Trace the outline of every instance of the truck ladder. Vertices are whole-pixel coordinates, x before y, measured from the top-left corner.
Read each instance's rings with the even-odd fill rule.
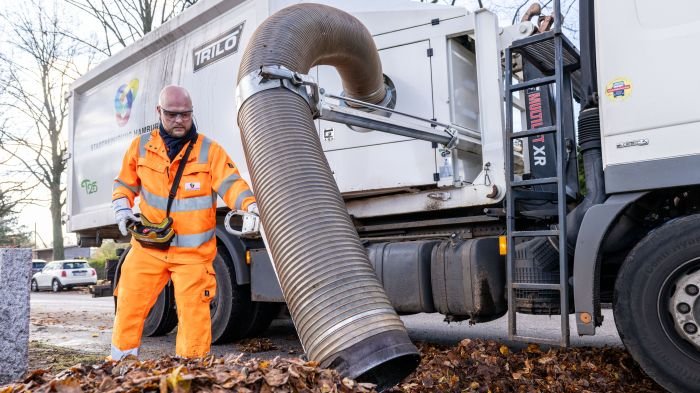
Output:
[[[504,145],[506,149],[506,158],[507,282],[508,310],[508,339],[568,347],[570,338],[569,319],[569,286],[568,281],[569,269],[567,252],[559,252],[559,283],[537,283],[515,282],[515,256],[516,242],[529,238],[549,237],[558,238],[558,250],[567,250],[566,224],[567,204],[567,171],[566,162],[568,141],[570,147],[571,140],[567,141],[566,135],[573,135],[572,74],[579,66],[579,52],[561,32],[560,0],[554,0],[555,23],[552,30],[515,41],[505,52],[505,68],[506,124],[504,135]],[[517,311],[515,298],[516,290],[552,290],[560,292],[561,334],[558,339],[522,336],[517,333]],[[513,143],[516,139],[545,134],[554,134],[556,142],[556,176],[524,180],[515,180]],[[553,125],[533,128],[518,132],[513,131],[513,94],[535,87],[548,88],[552,87],[555,99],[555,116]],[[557,202],[556,215],[558,219],[557,225],[534,229],[516,227],[516,220],[519,216],[516,210],[516,201],[539,201],[548,200]],[[529,62],[537,67],[543,76],[513,84],[513,54],[519,54],[524,62]],[[556,184],[556,193],[537,191],[532,188]],[[577,154],[574,146],[572,154]]]

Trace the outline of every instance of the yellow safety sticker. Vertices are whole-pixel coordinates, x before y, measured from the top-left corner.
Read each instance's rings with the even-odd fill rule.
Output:
[[[630,80],[626,78],[615,78],[607,84],[605,89],[605,93],[608,98],[613,101],[623,100],[627,98],[631,95],[632,89],[632,85]]]

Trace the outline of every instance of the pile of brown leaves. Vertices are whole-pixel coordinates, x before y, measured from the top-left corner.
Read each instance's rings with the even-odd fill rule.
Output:
[[[638,393],[665,392],[662,388],[645,375],[627,352],[621,348],[559,348],[543,351],[535,343],[520,351],[512,352],[509,348],[494,341],[465,339],[454,347],[441,347],[433,345],[419,345],[422,357],[419,369],[390,391],[407,393],[424,392],[567,392],[633,392]]]
[[[445,347],[428,344],[419,344],[422,358],[419,368],[401,383],[389,391],[396,393],[451,392],[523,392],[579,392],[583,393],[604,392],[636,392],[641,393],[662,392],[664,391],[644,374],[623,348],[577,348],[541,350],[536,344],[515,352],[494,341],[464,339],[457,346]],[[115,392],[220,392],[229,391],[245,393],[334,392],[375,392],[373,385],[359,383],[339,376],[335,371],[320,369],[317,362],[306,362],[300,359],[249,360],[241,361],[242,356],[220,358],[212,357],[196,360],[173,358],[143,361],[128,359],[118,362],[105,362],[89,367],[78,365],[52,376],[47,370],[35,370],[21,383],[0,388],[0,393],[33,392],[55,392],[72,393],[92,391]]]
[[[248,339],[244,339],[238,342],[239,349],[243,352],[249,353],[253,353],[264,352],[279,349],[272,342],[269,338],[250,338]]]
[[[10,385],[0,388],[0,393],[34,392],[39,393],[51,392],[72,393],[97,391],[114,393],[121,392],[174,392],[178,393],[195,392],[281,393],[300,392],[341,393],[368,393],[375,392],[374,385],[358,383],[349,379],[340,377],[335,371],[322,369],[314,362],[305,362],[299,359],[276,359],[269,361],[254,360],[243,362],[236,358],[208,358],[193,360],[174,358],[166,358],[158,360],[139,361],[135,359],[126,359],[119,362],[109,361],[90,367],[78,365],[52,376],[45,370],[34,371],[20,384]]]

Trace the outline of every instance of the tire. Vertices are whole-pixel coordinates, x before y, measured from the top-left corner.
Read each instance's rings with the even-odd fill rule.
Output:
[[[154,305],[149,312],[144,322],[143,335],[149,337],[162,336],[171,332],[177,325],[177,315],[175,303],[173,284],[169,281],[159,295]],[[120,257],[118,264],[115,270],[115,274],[112,287],[113,291],[118,284],[122,265],[131,247],[127,247]],[[116,314],[117,296],[114,296],[115,312]]]
[[[211,316],[212,320],[212,344],[219,344],[227,343],[247,337],[261,334],[265,331],[282,307],[282,303],[267,303],[251,301],[251,295],[250,284],[240,285],[236,283],[236,275],[233,263],[228,253],[219,251],[214,261],[214,268],[216,273],[217,287],[216,297],[212,302]],[[220,248],[225,246],[219,244]]]
[[[39,292],[38,284],[36,280],[37,279],[32,279],[31,284],[31,290],[34,292]]]
[[[629,352],[647,374],[663,387],[672,392],[700,392],[700,335],[684,335],[682,331],[687,322],[677,323],[678,298],[686,295],[681,292],[690,286],[687,281],[700,279],[700,215],[694,215],[668,222],[650,233],[638,243],[628,255],[616,280],[613,304],[614,317],[620,337]],[[685,313],[697,323],[700,318],[700,296],[695,296],[695,301],[688,301],[695,306]]]
[[[278,316],[282,309],[283,305],[282,303],[268,302],[253,302],[253,314],[247,335],[249,337],[256,337],[264,334],[267,329],[275,318]]]
[[[230,342],[238,338],[242,337],[240,322],[240,318],[250,312],[249,297],[247,300],[239,287],[236,283],[236,278],[234,268],[228,257],[217,252],[213,265],[216,275],[216,294],[210,305],[212,330],[212,344],[221,344]]]
[[[63,289],[63,287],[58,279],[54,278],[52,281],[52,283],[51,288],[53,292],[58,293],[56,292],[61,292]]]

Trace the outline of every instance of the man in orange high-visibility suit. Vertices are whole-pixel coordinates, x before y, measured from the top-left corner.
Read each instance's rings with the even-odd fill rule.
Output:
[[[159,223],[165,220],[169,193],[179,166],[185,165],[171,209],[175,235],[168,248],[164,250],[144,247],[135,239],[130,240],[132,247],[123,264],[115,293],[118,297],[112,339],[111,359],[119,360],[128,355],[138,355],[144,321],[150,309],[169,279],[173,281],[179,322],[176,343],[176,355],[183,357],[201,357],[209,354],[211,342],[210,302],[215,294],[216,284],[213,262],[216,254],[216,193],[232,209],[246,210],[257,215],[257,207],[254,197],[245,181],[240,176],[237,167],[219,144],[198,133],[192,119],[193,107],[189,93],[180,86],[167,86],[160,93],[157,111],[161,121],[159,129],[134,139],[125,155],[120,173],[115,180],[112,197],[116,220],[122,234],[126,237],[128,221],[139,221],[132,211],[135,196],[140,196],[139,208],[142,216],[152,223]],[[180,162],[189,143],[195,143],[186,163]]]

